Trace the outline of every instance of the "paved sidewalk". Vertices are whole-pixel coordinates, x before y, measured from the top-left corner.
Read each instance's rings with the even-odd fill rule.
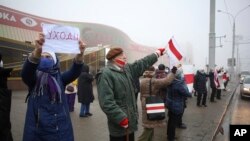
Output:
[[[232,89],[226,92],[222,91],[222,99],[217,101],[216,103],[211,103],[207,100],[208,107],[196,107],[196,97],[190,98],[188,100],[187,107],[184,114],[183,121],[189,127],[186,129],[177,129],[177,133],[178,141],[210,141],[219,123],[223,113],[227,105],[232,94],[232,90],[235,88],[235,84],[229,83],[228,88]],[[75,107],[75,111],[70,113],[73,125],[74,131],[75,141],[109,141],[108,135],[109,137],[106,117],[101,110],[97,98],[96,87],[94,87],[95,101],[91,104],[90,109],[91,113],[93,113],[93,116],[85,118],[79,118],[80,105],[76,100]],[[12,130],[14,141],[21,141],[22,137],[24,122],[25,115],[26,111],[26,103],[24,103],[27,92],[25,91],[14,91],[12,98],[11,120],[12,124]],[[166,128],[156,128],[154,141],[166,141]],[[141,119],[139,119],[139,130],[135,133],[136,139],[141,133],[143,128],[141,126]],[[141,110],[140,101],[138,100],[139,113]],[[209,93],[208,97],[211,95]]]

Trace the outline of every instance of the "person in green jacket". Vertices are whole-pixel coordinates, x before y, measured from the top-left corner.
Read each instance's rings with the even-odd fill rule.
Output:
[[[99,72],[96,77],[97,81],[96,80],[97,86],[99,103],[101,108],[106,115],[107,116],[108,124],[109,131],[110,141],[126,141],[127,138],[130,141],[134,141],[134,132],[137,131],[138,117],[138,113],[136,100],[135,96],[136,91],[134,83],[134,79],[140,77],[146,69],[153,65],[159,59],[157,58],[164,54],[165,48],[159,48],[156,52],[149,55],[139,60],[138,60],[131,64],[127,62],[127,58],[121,47],[116,47],[110,49],[105,58],[108,60],[108,65]]]

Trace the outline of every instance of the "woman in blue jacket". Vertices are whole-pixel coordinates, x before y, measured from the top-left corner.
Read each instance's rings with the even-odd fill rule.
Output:
[[[73,130],[69,113],[66,97],[64,92],[65,86],[74,80],[80,75],[83,64],[83,53],[85,48],[85,44],[81,41],[79,41],[79,48],[81,53],[76,55],[74,62],[71,68],[67,71],[61,74],[59,67],[59,61],[54,52],[47,50],[42,49],[44,42],[44,35],[40,33],[39,39],[35,41],[35,48],[26,61],[23,66],[22,73],[21,73],[24,83],[28,86],[29,90],[27,110],[23,136],[23,141],[74,141]]]
[[[184,80],[183,74],[179,69],[176,74],[176,77],[172,84],[168,86],[168,91],[167,100],[168,114],[169,118],[168,120],[167,131],[168,141],[176,140],[175,139],[175,129],[177,125],[180,121],[182,116],[182,114],[184,111],[184,101],[186,97],[191,97],[191,93],[189,93],[187,86]]]

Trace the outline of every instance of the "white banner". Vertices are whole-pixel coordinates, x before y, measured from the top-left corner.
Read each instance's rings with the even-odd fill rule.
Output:
[[[50,50],[56,53],[73,53],[77,54],[80,53],[79,46],[80,32],[78,28],[68,26],[49,24],[44,24],[42,25],[43,31],[44,36],[45,34],[45,42],[43,46],[43,49],[46,50]]]

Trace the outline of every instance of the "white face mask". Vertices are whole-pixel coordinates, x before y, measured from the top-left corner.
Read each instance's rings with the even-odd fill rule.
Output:
[[[0,67],[3,67],[3,61],[0,62]]]

